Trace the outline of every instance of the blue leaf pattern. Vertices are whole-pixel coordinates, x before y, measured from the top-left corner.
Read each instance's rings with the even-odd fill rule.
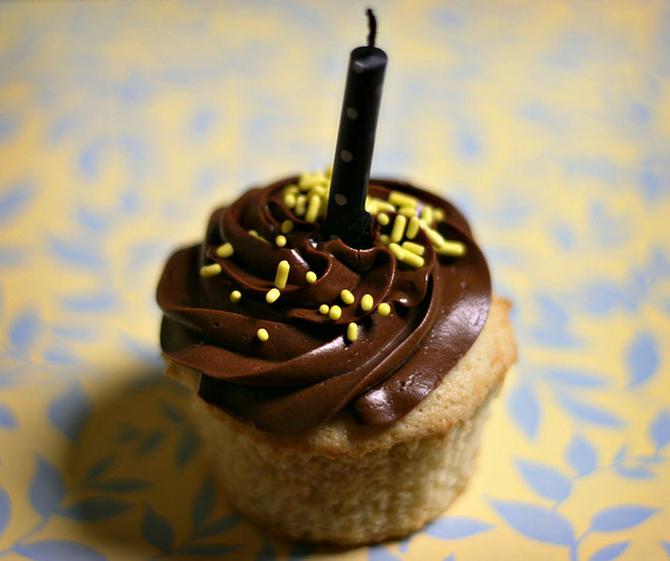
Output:
[[[618,428],[624,425],[623,421],[614,413],[602,407],[581,400],[573,396],[566,394],[559,394],[558,401],[565,411],[574,417],[576,421],[586,422],[594,425],[611,428]]]
[[[98,498],[85,499],[64,508],[60,510],[60,514],[71,519],[92,521],[93,520],[101,520],[115,516],[127,510],[131,505],[114,499]]]
[[[19,213],[25,209],[34,195],[35,191],[33,186],[26,182],[20,182],[7,188],[0,195],[0,224],[8,223],[10,219],[16,218]]]
[[[192,521],[194,528],[198,528],[202,526],[205,521],[208,520],[213,510],[216,496],[216,492],[213,482],[209,477],[204,482],[194,499],[191,510]]]
[[[638,334],[631,343],[627,351],[626,362],[628,370],[629,386],[636,387],[645,383],[656,374],[659,364],[659,355],[657,342],[653,335],[649,333],[644,332]]]
[[[611,561],[619,557],[627,548],[630,543],[626,541],[611,544],[603,547],[596,551],[589,557],[589,561]]]
[[[174,531],[169,521],[159,514],[154,511],[151,507],[147,507],[141,525],[141,532],[146,541],[164,553],[168,553],[172,549],[174,542]]]
[[[620,505],[603,509],[595,515],[591,521],[590,528],[593,530],[603,532],[612,532],[627,529],[641,524],[651,516],[657,512],[657,509],[638,505]]]
[[[528,503],[511,501],[493,500],[491,504],[495,511],[513,528],[528,538],[542,542],[567,546],[572,545],[575,541],[574,532],[569,522],[558,512]]]
[[[517,461],[517,467],[526,483],[539,495],[544,498],[557,502],[562,502],[569,496],[572,490],[572,483],[568,478],[553,467],[536,462],[521,460]]]
[[[48,416],[53,425],[67,437],[72,440],[76,440],[82,428],[90,413],[90,403],[89,398],[78,383],[72,383],[63,394],[56,398],[50,405],[48,409]]]
[[[507,402],[507,408],[510,416],[515,423],[527,437],[533,439],[537,436],[540,422],[540,405],[532,386],[524,384],[519,384],[512,392]]]
[[[578,475],[583,476],[590,474],[596,469],[598,461],[598,457],[596,449],[584,436],[574,435],[566,450],[566,461],[575,471]]]
[[[67,493],[65,483],[59,470],[51,463],[40,455],[38,458],[36,472],[30,485],[29,494],[30,501],[34,509],[45,518],[60,510],[61,504]]]
[[[12,429],[17,427],[17,420],[15,415],[12,410],[8,407],[4,405],[0,404],[0,427],[8,429]]]
[[[107,561],[107,557],[90,547],[80,543],[68,540],[44,540],[26,544],[21,544],[14,548],[18,553],[34,561]]]
[[[11,516],[11,503],[10,498],[7,492],[4,488],[0,487],[0,535],[1,537],[6,528]]]
[[[25,310],[16,317],[10,327],[9,337],[11,342],[24,352],[28,351],[39,335],[40,327],[40,321],[37,312],[33,310]]]
[[[649,429],[649,435],[657,451],[662,451],[670,442],[670,410],[666,409],[660,411],[651,421]]]
[[[493,525],[470,517],[454,516],[438,519],[425,528],[425,532],[432,536],[444,539],[458,539],[467,537],[484,532],[493,528]]]
[[[383,545],[379,545],[369,547],[368,556],[368,561],[400,561],[400,559],[389,551]]]

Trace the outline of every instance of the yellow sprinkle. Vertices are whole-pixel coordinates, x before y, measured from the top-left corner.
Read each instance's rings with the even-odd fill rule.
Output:
[[[396,212],[396,207],[388,202],[384,200],[376,198],[373,198],[372,201],[376,206],[378,211],[391,212]]]
[[[257,239],[265,242],[269,243],[268,241],[255,230],[254,229],[250,229],[249,231],[248,229],[248,234]]]
[[[397,215],[394,222],[390,237],[391,241],[395,242],[399,242],[403,238],[407,222],[407,218],[402,215]]]
[[[390,219],[388,215],[384,213],[379,213],[377,216],[377,220],[382,226],[386,226],[390,223]]]
[[[309,203],[305,217],[306,222],[314,222],[318,218],[319,212],[321,208],[321,198],[317,195],[310,195]]]
[[[351,291],[347,289],[344,289],[340,292],[340,296],[343,302],[347,305],[354,303],[355,299],[354,295]]]
[[[466,246],[462,243],[457,241],[445,240],[442,246],[435,250],[439,255],[455,256],[457,257],[462,256],[466,253]]]
[[[323,186],[319,185],[317,185],[310,190],[310,195],[317,195],[320,197],[325,197],[328,193],[327,189]]]
[[[347,337],[349,341],[356,341],[358,337],[358,326],[356,323],[352,322],[348,324],[347,329]]]
[[[416,210],[414,207],[404,206],[399,209],[398,213],[409,218],[414,217],[416,214]]]
[[[367,198],[366,196],[365,206],[365,210],[371,214],[375,215],[376,213],[377,215],[378,209],[377,204],[368,196]]]
[[[207,278],[215,276],[221,273],[222,270],[220,265],[217,263],[203,266],[200,269],[200,277]]]
[[[389,304],[387,303],[380,303],[377,309],[379,314],[384,317],[389,316],[391,312],[391,308]]]
[[[417,206],[418,202],[416,198],[398,191],[391,191],[388,197],[388,202],[398,207],[411,207],[415,208]]]
[[[433,246],[437,249],[441,248],[444,245],[445,241],[442,235],[437,231],[424,224],[423,229],[427,236],[430,240]]]
[[[290,209],[295,208],[297,199],[295,194],[291,192],[285,194],[283,199],[286,206]]]
[[[282,222],[281,226],[281,230],[283,234],[287,234],[293,231],[294,227],[294,223],[290,220],[286,220]]]
[[[233,245],[227,242],[220,246],[216,250],[216,256],[223,258],[227,258],[233,255],[234,251]]]
[[[402,248],[407,250],[419,256],[423,256],[425,251],[425,246],[410,241],[406,241],[402,243]]]
[[[240,301],[242,297],[241,291],[237,290],[233,290],[230,295],[230,300],[232,303],[236,303]]]
[[[294,193],[298,193],[299,190],[297,184],[288,184],[288,185],[284,187],[283,192],[284,190],[284,193],[290,192]]]
[[[409,265],[416,268],[422,267],[425,263],[424,258],[410,251],[404,249],[396,243],[392,243],[388,245],[395,257],[401,262]]]
[[[275,237],[275,242],[278,247],[282,247],[286,246],[287,240],[285,236],[283,235],[279,235]]]
[[[328,180],[326,176],[321,172],[317,172],[313,174],[303,174],[300,178],[298,186],[301,190],[308,190],[316,186],[321,185],[327,184]]]
[[[341,307],[337,305],[334,305],[330,307],[328,314],[330,319],[335,320],[337,320],[341,318],[342,312]]]
[[[308,271],[305,276],[306,281],[311,284],[315,283],[317,279],[317,277],[316,273],[312,271]]]
[[[305,210],[307,199],[305,195],[299,195],[296,200],[295,209],[294,211],[296,215],[301,216],[305,214]]]
[[[290,263],[286,260],[281,260],[278,264],[275,277],[274,284],[276,288],[282,289],[286,288],[287,283],[290,270]]]
[[[321,304],[319,308],[319,313],[323,315],[327,315],[329,313],[330,307],[326,304]]]
[[[259,330],[258,328],[256,335],[259,340],[263,342],[268,341],[269,339],[269,335],[268,331],[264,328],[260,328]]]
[[[363,311],[371,311],[374,305],[374,300],[372,296],[372,295],[366,293],[362,296],[360,304]]]
[[[278,288],[271,288],[266,294],[266,302],[270,304],[276,302],[279,298],[281,294]]]
[[[436,208],[433,212],[433,217],[436,223],[437,222],[441,221],[445,218],[445,214],[444,211],[440,208]]]
[[[406,233],[406,237],[411,240],[415,238],[419,230],[420,226],[420,221],[417,216],[413,216],[410,220],[407,229]]]
[[[424,206],[421,213],[421,217],[428,225],[432,224],[433,220],[433,208],[427,205],[425,206]]]
[[[390,241],[389,235],[383,234],[381,235],[380,236],[380,240],[384,245],[388,245]]]

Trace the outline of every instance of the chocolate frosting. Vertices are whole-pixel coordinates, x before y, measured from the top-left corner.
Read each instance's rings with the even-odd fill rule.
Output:
[[[161,347],[170,360],[202,372],[199,396],[263,430],[287,433],[310,429],[348,407],[363,424],[384,425],[401,418],[425,398],[466,353],[482,330],[490,308],[491,282],[485,258],[473,239],[468,224],[457,209],[441,198],[403,182],[372,179],[369,190],[371,195],[386,200],[391,190],[401,191],[444,211],[445,218],[434,226],[445,238],[462,242],[467,248],[464,257],[438,256],[422,229],[413,241],[426,246],[424,266],[415,269],[398,262],[388,247],[379,241],[380,225],[375,222],[375,240],[371,249],[353,249],[339,240],[323,240],[320,221],[307,223],[285,206],[281,188],[298,180],[294,176],[261,189],[251,189],[227,208],[220,208],[211,215],[204,243],[177,250],[168,260],[157,288],[157,301],[164,314],[161,329]],[[277,302],[268,305],[264,297],[273,286],[278,261],[287,260],[291,266],[288,283]],[[377,310],[362,311],[359,298],[366,293],[373,295],[375,306],[383,301],[391,304],[392,313],[384,318]],[[281,233],[281,223],[289,218],[295,225],[284,248],[268,242]],[[317,310],[323,304],[341,304],[342,317],[334,321]],[[202,264],[219,263],[222,273],[205,279],[198,274]],[[227,241],[235,247],[233,257],[218,258],[215,249]],[[339,299],[341,289],[348,288],[356,297],[355,303],[346,307]],[[349,321],[359,325],[359,338],[352,342],[345,337]],[[268,330],[269,340],[262,342],[255,336],[259,327]],[[319,278],[313,285],[305,281],[305,273],[314,270]],[[231,290],[239,290],[243,296],[237,304],[230,301]],[[255,229],[265,240],[247,233]]]

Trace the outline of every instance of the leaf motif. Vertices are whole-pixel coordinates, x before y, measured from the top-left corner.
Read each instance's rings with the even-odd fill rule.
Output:
[[[89,487],[100,491],[112,493],[118,493],[133,492],[143,490],[151,486],[152,482],[137,478],[113,478],[115,479],[110,479],[92,482]]]
[[[210,478],[206,478],[201,488],[195,497],[193,501],[191,509],[192,521],[194,528],[199,528],[210,516],[213,510],[216,496],[216,492],[212,481]]]
[[[50,347],[44,351],[43,356],[46,361],[51,364],[64,366],[77,364],[79,362],[79,358],[70,351],[60,346],[56,347]]]
[[[25,181],[21,181],[3,190],[4,191],[0,196],[0,223],[5,223],[14,218],[25,209],[35,193],[34,187]]]
[[[517,468],[525,481],[537,494],[544,498],[557,502],[561,502],[568,498],[572,491],[572,484],[570,480],[557,470],[550,466],[541,463],[519,460],[517,463]]]
[[[194,458],[200,446],[200,441],[196,433],[191,430],[186,430],[181,435],[176,454],[176,462],[178,467],[182,467]]]
[[[627,549],[629,542],[627,541],[610,544],[599,549],[590,556],[589,561],[612,561],[622,554]]]
[[[627,479],[640,480],[653,478],[657,475],[654,472],[647,468],[642,466],[636,466],[632,467],[626,466],[619,464],[614,464],[614,471],[620,476]]]
[[[569,521],[558,512],[528,503],[510,501],[492,500],[491,504],[495,511],[513,528],[524,536],[541,542],[569,546],[575,543],[574,533]]]
[[[458,539],[467,537],[487,531],[494,527],[493,525],[470,517],[454,516],[447,517],[438,519],[425,528],[425,532],[432,536],[444,539]]]
[[[623,426],[624,422],[615,414],[599,406],[594,405],[591,403],[587,403],[567,394],[561,393],[558,396],[558,401],[565,411],[569,413],[574,418],[579,421],[587,422],[596,425],[611,428],[618,428]]]
[[[155,430],[148,433],[141,441],[137,451],[137,455],[142,456],[146,455],[149,453],[162,443],[166,435],[164,431],[159,430]]]
[[[370,546],[368,552],[368,561],[401,561],[398,557],[394,555],[390,552],[382,545],[376,545],[374,546]]]
[[[151,507],[147,507],[141,525],[141,531],[144,538],[152,545],[164,553],[168,553],[172,549],[174,541],[174,531],[169,521],[165,518],[154,511]]]
[[[18,545],[14,548],[16,552],[34,561],[107,561],[107,557],[88,546],[80,543],[68,540],[43,540],[41,541]]]
[[[115,456],[109,455],[104,457],[98,461],[90,467],[86,474],[86,480],[93,480],[98,478],[102,475],[106,473],[113,465],[115,461]]]
[[[663,450],[670,442],[670,410],[666,409],[660,411],[652,420],[649,427],[649,435],[657,451]]]
[[[30,486],[29,495],[30,501],[34,509],[45,518],[49,516],[60,509],[61,504],[66,495],[66,487],[63,479],[58,469],[42,456],[38,456],[38,460],[37,469]]]
[[[52,401],[48,409],[48,417],[55,427],[59,430],[67,437],[73,441],[77,439],[90,413],[90,402],[88,397],[83,390],[80,384],[75,382],[69,385],[64,393]]]
[[[12,429],[17,427],[17,421],[15,416],[12,410],[8,407],[4,405],[0,405],[0,427]]]
[[[178,549],[180,553],[199,556],[213,555],[223,555],[235,551],[239,549],[239,545],[233,545],[218,543],[203,543],[199,544],[189,544]]]
[[[302,561],[306,559],[316,550],[316,546],[314,544],[302,543],[294,543],[289,553],[288,561]]]
[[[108,312],[115,309],[118,304],[118,298],[114,292],[106,290],[96,292],[83,294],[76,294],[65,296],[61,298],[61,304],[66,310],[79,313],[95,313]]]
[[[602,532],[610,532],[617,531],[633,527],[639,525],[659,510],[657,509],[639,505],[619,505],[600,510],[592,519],[590,525],[590,529]]]
[[[652,334],[647,332],[642,332],[637,334],[635,338],[629,345],[626,356],[626,361],[628,372],[629,387],[633,388],[642,385],[655,375],[658,369],[659,361],[659,354],[656,340]]]
[[[552,382],[579,388],[602,388],[609,385],[609,381],[602,375],[587,371],[576,369],[554,369],[550,368],[545,370],[544,375]]]
[[[541,416],[540,405],[533,387],[527,384],[519,384],[512,392],[507,401],[507,408],[510,416],[517,426],[528,438],[533,439],[537,436]]]
[[[670,542],[662,541],[660,542],[659,542],[661,546],[664,550],[669,560],[670,558]]]
[[[579,435],[574,435],[567,448],[565,453],[566,461],[578,475],[583,476],[590,474],[597,468],[598,458],[597,452],[593,445],[585,438]]]
[[[9,331],[9,339],[14,345],[24,352],[28,350],[36,340],[40,331],[40,320],[36,310],[25,310],[16,317],[10,326]]]
[[[254,561],[274,561],[278,558],[275,551],[270,541],[266,538],[264,538],[262,543],[261,548]]]
[[[11,503],[10,498],[8,494],[4,488],[0,487],[0,537],[5,529],[11,517]]]
[[[201,528],[197,529],[195,533],[198,537],[204,537],[219,534],[224,532],[236,525],[241,520],[238,514],[230,514],[217,519],[210,523],[205,525]]]
[[[183,412],[180,409],[170,402],[165,401],[161,403],[161,409],[165,417],[174,422],[178,424],[184,423],[185,419]]]
[[[80,501],[70,506],[63,508],[60,512],[61,515],[72,519],[90,521],[106,519],[117,515],[127,510],[132,505],[115,499],[99,498],[88,498]]]
[[[66,241],[55,238],[50,238],[50,244],[51,254],[59,261],[65,265],[74,266],[97,271],[105,267],[105,261],[100,249],[80,241]]]

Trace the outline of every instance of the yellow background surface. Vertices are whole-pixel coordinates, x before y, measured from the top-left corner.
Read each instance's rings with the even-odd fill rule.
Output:
[[[377,175],[408,178],[453,200],[465,210],[490,261],[497,292],[512,298],[521,358],[494,407],[474,479],[446,517],[405,541],[343,552],[287,544],[269,538],[231,512],[224,496],[211,491],[200,443],[185,413],[186,395],[162,379],[157,338],[159,313],[152,296],[162,263],[173,246],[202,237],[209,210],[252,185],[300,171],[321,168],[331,161],[349,50],[365,40],[362,2],[62,3],[0,3],[0,557],[8,560],[303,559],[460,561],[471,560],[662,560],[670,556],[670,3],[660,1],[506,2],[378,2],[379,43],[390,56],[372,172]]]

